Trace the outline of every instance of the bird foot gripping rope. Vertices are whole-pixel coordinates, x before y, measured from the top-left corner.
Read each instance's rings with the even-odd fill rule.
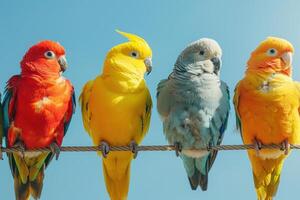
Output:
[[[288,141],[289,140],[284,140],[281,144],[282,147],[281,148],[282,151],[284,151],[284,154],[287,155],[288,155],[290,149],[290,145]]]
[[[107,156],[110,151],[110,147],[108,143],[104,141],[103,140],[100,144],[100,148],[102,153],[102,156],[105,158],[107,158]]]
[[[138,152],[138,148],[139,148],[137,143],[135,141],[131,141],[130,145],[129,146],[131,150],[131,151],[133,154],[133,158],[136,159]]]
[[[174,147],[177,158],[178,157],[182,150],[182,146],[179,142],[175,142]]]

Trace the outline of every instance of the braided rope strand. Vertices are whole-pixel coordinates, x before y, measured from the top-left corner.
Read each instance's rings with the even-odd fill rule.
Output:
[[[197,149],[198,150],[215,150],[219,151],[238,150],[244,150],[255,149],[254,145],[250,144],[248,145],[221,145],[213,146],[205,148]],[[59,149],[63,152],[96,152],[101,151],[101,146],[63,146]],[[175,146],[173,145],[149,145],[145,146],[138,146],[138,151],[175,151]],[[110,146],[110,151],[132,151],[130,147],[131,146]],[[2,147],[0,152],[12,153],[15,152],[22,152],[22,149],[21,149],[17,147],[6,148]],[[282,149],[282,145],[270,144],[268,145],[262,145],[262,149]],[[39,148],[37,149],[33,149],[27,150],[24,152],[51,152],[50,148]],[[300,149],[300,145],[292,145],[291,143],[290,148],[293,149]]]

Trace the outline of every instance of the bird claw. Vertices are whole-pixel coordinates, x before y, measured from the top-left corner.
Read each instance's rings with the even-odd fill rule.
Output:
[[[26,157],[25,156],[25,146],[23,142],[19,141],[17,142],[12,146],[15,148],[20,151],[22,158]]]
[[[290,145],[287,139],[285,140],[281,143],[281,150],[285,152],[283,153],[286,155],[288,155],[290,149]]]
[[[182,146],[179,142],[175,142],[174,144],[176,156],[178,157],[182,150]]]
[[[262,143],[258,140],[255,138],[253,142],[254,147],[256,152],[256,156],[259,156],[260,151],[262,148]]]
[[[110,147],[108,143],[104,141],[101,141],[100,146],[102,154],[103,157],[106,158],[107,158],[107,156],[110,151]]]
[[[60,148],[56,142],[54,142],[50,144],[50,148],[51,152],[55,155],[55,159],[58,160],[60,153],[61,149],[60,151]]]
[[[209,142],[207,146],[207,150],[208,152],[212,152],[213,151],[212,148],[213,145],[212,142]]]
[[[134,160],[137,156],[138,152],[138,145],[134,140],[132,141],[131,142],[129,146],[131,150],[131,151],[133,154],[133,156]]]

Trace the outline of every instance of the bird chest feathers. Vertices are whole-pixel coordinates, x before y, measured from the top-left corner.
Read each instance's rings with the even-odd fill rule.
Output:
[[[246,77],[241,84],[241,90],[239,108],[240,115],[242,116],[243,132],[244,139],[246,143],[252,143],[253,136],[261,140],[262,142],[267,144],[272,143],[280,143],[286,138],[290,138],[292,143],[296,140],[299,140],[298,137],[294,137],[295,133],[300,131],[298,110],[299,106],[299,93],[292,80],[286,76],[277,74],[270,79],[269,76],[259,77],[260,78]],[[268,82],[267,86],[264,84]],[[293,123],[296,121],[299,123]]]
[[[95,141],[106,140],[112,144],[119,145],[127,142],[131,140],[133,136],[137,131],[141,133],[141,118],[145,108],[145,104],[147,96],[146,88],[143,90],[136,93],[123,93],[121,94],[113,91],[108,87],[104,83],[101,79],[96,79],[94,88],[92,94],[91,92],[89,107],[94,109],[91,115],[91,119],[90,126],[94,133],[93,136]]]
[[[18,112],[16,116],[16,126],[36,127],[36,128],[40,129],[39,132],[49,133],[49,131],[52,132],[57,128],[58,124],[54,123],[59,119],[63,119],[63,118],[68,107],[68,103],[71,98],[70,92],[72,88],[67,81],[60,79],[59,83],[56,83],[57,79],[51,83],[39,83],[34,80],[27,79],[25,80],[21,80],[21,84],[19,84],[17,102]],[[27,119],[27,125],[21,125],[18,123],[18,119],[25,116]],[[37,123],[41,125],[36,126]],[[47,126],[44,125],[47,124]]]
[[[27,103],[32,106],[30,106],[27,108],[33,110],[36,115],[45,115],[46,119],[47,115],[51,113],[57,117],[58,117],[59,113],[63,114],[67,108],[67,104],[71,98],[70,93],[72,89],[71,87],[63,77],[60,77],[59,79],[47,82],[48,83],[39,83],[35,81],[23,81],[24,83],[20,85],[19,93],[22,98],[22,103]]]
[[[181,85],[175,84],[174,83],[173,89],[174,97],[176,97],[175,101],[180,102],[182,102],[189,105],[196,105],[199,107],[208,107],[215,108],[217,107],[219,102],[223,95],[220,86],[220,82],[219,80],[211,81],[206,81],[200,78],[199,77],[197,81],[184,81],[186,82],[179,84]]]

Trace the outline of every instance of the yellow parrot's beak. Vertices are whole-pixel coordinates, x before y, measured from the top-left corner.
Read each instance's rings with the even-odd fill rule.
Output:
[[[152,69],[152,61],[150,56],[148,59],[147,57],[144,61],[145,65],[146,65],[147,75],[149,75],[151,73]]]
[[[284,62],[286,66],[291,66],[292,62],[292,52],[287,52],[283,54],[282,54],[281,58],[283,62]]]
[[[66,70],[68,65],[67,66],[67,61],[65,56],[63,56],[65,55],[61,56],[58,58],[58,62],[61,68],[61,71],[64,72]]]

